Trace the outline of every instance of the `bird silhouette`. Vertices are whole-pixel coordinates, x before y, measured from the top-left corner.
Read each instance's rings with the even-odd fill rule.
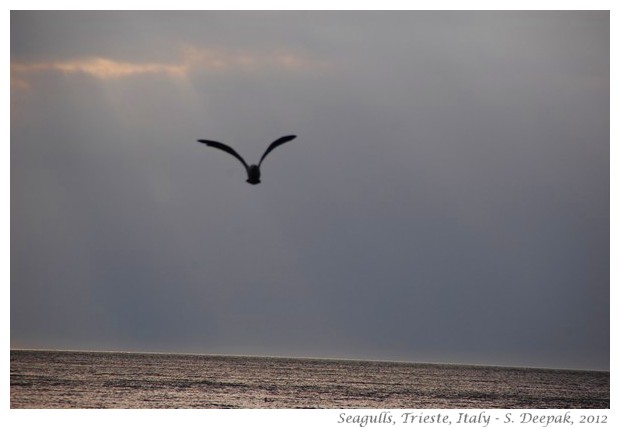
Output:
[[[244,159],[233,149],[227,145],[216,141],[200,139],[197,141],[205,144],[208,146],[214,147],[224,151],[230,154],[239,160],[245,167],[248,177],[246,181],[247,182],[254,185],[260,183],[260,178],[261,174],[260,167],[266,156],[275,148],[295,138],[295,135],[287,135],[279,138],[270,144],[262,156],[258,164],[248,165]]]

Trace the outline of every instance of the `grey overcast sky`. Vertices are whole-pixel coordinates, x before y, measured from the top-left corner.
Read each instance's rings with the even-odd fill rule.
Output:
[[[610,202],[609,15],[608,11],[282,12],[121,12],[13,11],[11,15],[11,347],[271,355],[608,369],[610,348]],[[247,185],[242,165],[229,155],[196,142],[200,137],[229,143],[250,162],[256,162],[270,142],[288,133],[299,137],[272,152],[263,164],[263,183]]]

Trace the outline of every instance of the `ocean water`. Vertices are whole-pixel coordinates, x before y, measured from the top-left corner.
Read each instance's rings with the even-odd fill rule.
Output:
[[[161,354],[11,350],[10,371],[10,408],[179,408],[276,408],[280,409],[307,408],[333,409],[354,408],[460,409],[465,408],[535,409],[554,408],[558,409],[593,408],[604,409],[610,407],[610,372],[404,363],[364,361]]]

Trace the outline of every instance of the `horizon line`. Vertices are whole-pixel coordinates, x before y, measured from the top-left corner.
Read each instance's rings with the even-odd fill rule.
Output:
[[[506,364],[493,364],[458,362],[428,362],[382,359],[358,358],[327,357],[311,356],[288,356],[266,355],[240,354],[207,353],[203,352],[179,352],[147,351],[115,350],[62,349],[34,348],[15,348],[11,347],[9,351],[30,351],[53,352],[97,353],[147,354],[160,355],[180,355],[197,356],[218,357],[251,358],[289,359],[304,360],[316,360],[339,361],[362,362],[376,362],[402,364],[423,365],[445,365],[462,366],[485,367],[512,369],[525,369],[546,370],[569,371],[600,372],[610,372],[610,369],[595,369],[559,367],[529,366],[522,366]]]

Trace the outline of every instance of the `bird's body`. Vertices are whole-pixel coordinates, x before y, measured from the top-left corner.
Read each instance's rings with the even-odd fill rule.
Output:
[[[251,165],[247,168],[248,178],[246,181],[251,184],[256,184],[260,183],[260,174],[261,176],[260,168],[258,165],[252,164],[254,165]]]
[[[294,139],[296,135],[288,135],[280,138],[271,143],[262,156],[258,164],[248,165],[244,159],[232,148],[220,142],[208,140],[199,140],[197,141],[203,143],[209,146],[214,147],[224,151],[230,154],[239,160],[245,167],[248,177],[246,181],[247,182],[254,185],[260,183],[260,178],[261,174],[260,167],[265,157],[274,149],[282,144]]]

